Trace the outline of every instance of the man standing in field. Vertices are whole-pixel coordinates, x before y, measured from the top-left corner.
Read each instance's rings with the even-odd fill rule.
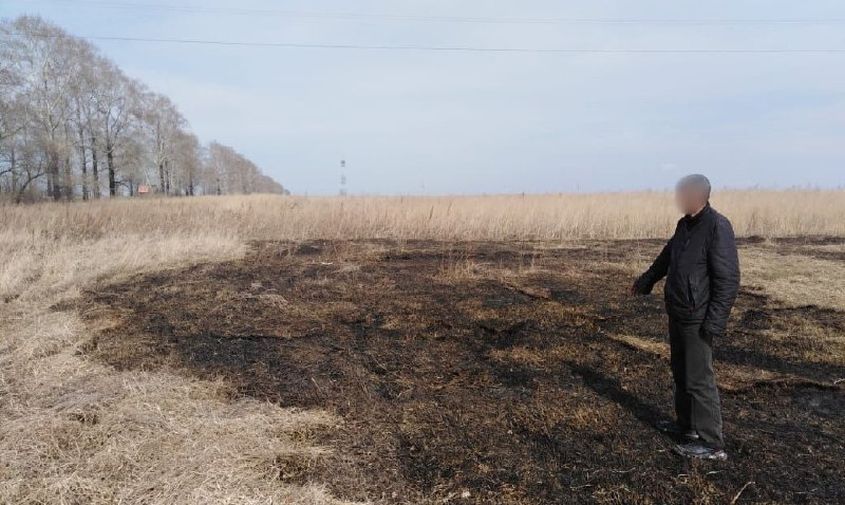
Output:
[[[711,185],[704,175],[691,175],[679,180],[676,190],[676,200],[679,208],[685,215],[678,223],[675,233],[653,264],[632,286],[632,294],[649,295],[657,282],[666,276],[665,301],[668,316],[676,421],[663,421],[656,426],[662,431],[682,438],[686,441],[676,447],[676,452],[686,457],[715,460],[727,460],[723,442],[720,402],[712,365],[712,346],[714,339],[724,336],[728,319],[738,292],[740,277],[739,264],[733,229],[729,221],[709,205]]]

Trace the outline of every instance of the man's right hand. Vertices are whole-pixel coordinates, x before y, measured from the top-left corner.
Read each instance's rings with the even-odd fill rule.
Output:
[[[637,296],[642,294],[640,291],[638,284],[638,281],[636,281],[631,285],[630,290],[630,295],[633,296]]]
[[[646,281],[644,281],[644,276],[639,276],[633,283],[630,289],[630,294],[633,296],[643,296],[647,295],[651,293],[652,289],[651,285]]]

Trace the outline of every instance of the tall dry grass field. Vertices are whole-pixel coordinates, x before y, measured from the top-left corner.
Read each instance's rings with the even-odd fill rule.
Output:
[[[481,240],[535,239],[544,240],[657,238],[669,233],[678,217],[673,205],[671,194],[663,192],[589,194],[411,197],[288,197],[270,195],[83,202],[0,207],[0,232],[14,234],[47,233],[54,237],[97,238],[106,235],[152,233],[170,234],[213,233],[250,239],[377,238],[453,240]],[[730,217],[739,236],[764,236],[839,235],[845,233],[845,190],[800,190],[778,191],[747,190],[719,192],[713,199],[714,206]]]
[[[226,386],[159,372],[119,371],[88,360],[78,352],[88,337],[78,313],[54,309],[57,303],[73,299],[81,289],[147,272],[199,262],[242,257],[250,240],[362,239],[367,238],[463,240],[548,240],[665,238],[677,219],[668,193],[621,193],[617,194],[459,197],[375,197],[315,198],[258,196],[106,201],[0,207],[0,503],[265,503],[318,504],[339,503],[319,485],[282,485],[272,480],[273,458],[280,454],[317,455],[326,450],[304,433],[339,421],[323,411],[303,412],[247,400],[231,404]],[[739,236],[845,235],[845,191],[727,191],[714,197],[714,205],[731,218]]]

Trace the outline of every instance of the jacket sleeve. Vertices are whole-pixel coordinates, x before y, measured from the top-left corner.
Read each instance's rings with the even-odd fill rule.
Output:
[[[671,258],[671,249],[672,239],[670,239],[649,269],[639,277],[635,283],[636,292],[640,294],[649,294],[652,292],[654,285],[667,275],[668,270]]]
[[[725,333],[728,319],[739,290],[740,280],[740,270],[734,232],[730,223],[727,219],[721,218],[717,222],[711,244],[708,250],[707,258],[710,280],[710,299],[704,323],[704,330],[711,335],[721,336]]]

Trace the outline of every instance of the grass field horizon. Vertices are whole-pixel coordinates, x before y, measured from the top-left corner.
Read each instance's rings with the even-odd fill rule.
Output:
[[[248,238],[304,239],[332,238],[343,239],[393,238],[399,239],[464,240],[528,239],[543,240],[661,238],[670,234],[678,217],[670,191],[632,191],[627,192],[427,196],[310,196],[244,195],[179,198],[128,198],[2,206],[0,230],[54,228],[49,232],[87,237],[106,231],[125,233],[224,228]],[[713,205],[730,218],[738,236],[778,237],[816,235],[836,236],[845,234],[845,189],[802,189],[768,190],[751,189],[716,191],[712,200]]]

